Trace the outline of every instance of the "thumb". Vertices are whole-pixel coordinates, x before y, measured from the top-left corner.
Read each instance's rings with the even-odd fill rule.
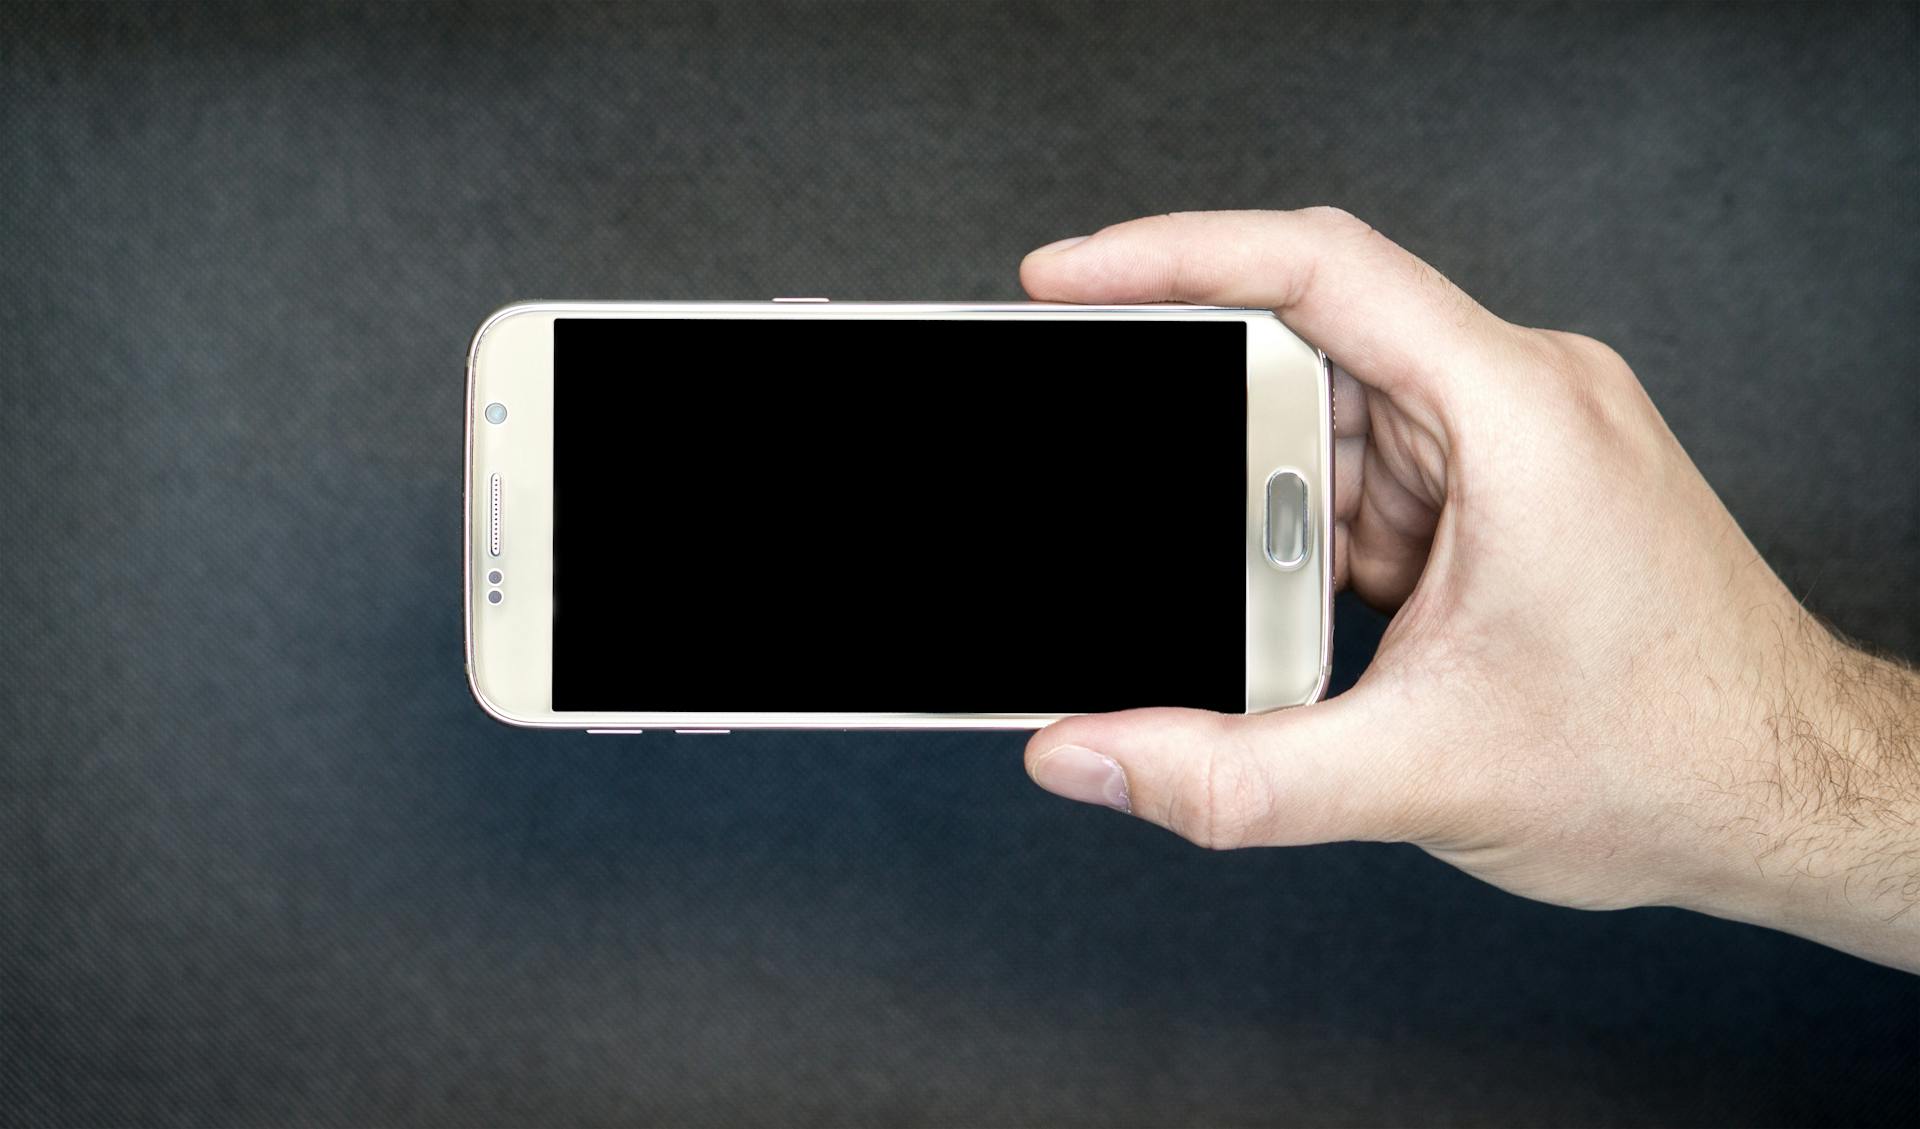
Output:
[[[1417,806],[1408,772],[1415,726],[1392,721],[1394,710],[1368,708],[1377,695],[1357,687],[1345,695],[1315,705],[1260,715],[1228,715],[1188,709],[1147,709],[1067,718],[1033,735],[1026,750],[1026,769],[1039,786],[1066,798],[1113,807],[1156,823],[1205,848],[1222,849],[1258,845],[1298,845],[1354,839],[1395,840],[1409,837],[1409,822]]]

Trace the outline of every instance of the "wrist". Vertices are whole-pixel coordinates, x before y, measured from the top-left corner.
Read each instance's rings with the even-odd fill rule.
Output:
[[[1920,674],[1850,646],[1810,622],[1805,645],[1771,690],[1764,690],[1749,732],[1757,736],[1755,751],[1732,776],[1738,779],[1715,870],[1695,885],[1697,910],[1780,929],[1884,963],[1920,971],[1920,727]]]

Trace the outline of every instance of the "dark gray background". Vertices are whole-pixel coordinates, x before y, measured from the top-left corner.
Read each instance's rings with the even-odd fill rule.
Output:
[[[526,297],[1012,299],[1017,258],[1032,245],[1156,210],[1336,202],[1366,216],[1510,318],[1595,333],[1626,354],[1736,515],[1793,588],[1847,631],[1912,657],[1920,648],[1916,602],[1916,18],[1911,9],[1100,6],[777,7],[0,8],[0,750],[0,1122],[125,1122],[1726,1123],[1901,1122],[1920,1109],[1920,981],[1783,936],[1670,911],[1581,914],[1512,899],[1404,848],[1367,845],[1209,856],[1143,824],[1045,798],[1020,772],[1021,736],[751,735],[617,739],[518,732],[488,722],[468,699],[460,664],[461,359],[473,326],[497,304]],[[1342,606],[1342,679],[1363,666],[1379,620]]]

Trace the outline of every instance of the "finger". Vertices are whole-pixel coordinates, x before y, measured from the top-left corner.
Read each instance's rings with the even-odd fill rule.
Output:
[[[1518,331],[1485,310],[1435,270],[1347,213],[1329,207],[1298,211],[1195,212],[1149,217],[1115,225],[1077,242],[1051,245],[1029,254],[1020,267],[1023,285],[1035,299],[1090,303],[1182,302],[1272,308],[1293,328],[1368,383],[1395,396],[1435,388],[1457,374],[1476,374],[1498,368],[1493,362],[1514,347]]]
[[[1366,489],[1358,494],[1357,510],[1346,525],[1350,532],[1345,559],[1348,580],[1354,591],[1374,607],[1394,609],[1408,597],[1423,573],[1437,523],[1437,512],[1425,501],[1414,494],[1381,463],[1380,448],[1370,445],[1363,458],[1361,471]]]
[[[1351,521],[1357,514],[1365,481],[1365,471],[1368,442],[1366,437],[1336,438],[1334,445],[1333,461],[1335,482],[1334,493],[1334,517],[1337,522]]]
[[[1333,590],[1337,592],[1346,590],[1350,582],[1351,552],[1351,529],[1346,522],[1336,522],[1334,529]]]
[[[1341,366],[1329,364],[1329,369],[1332,379],[1332,411],[1335,437],[1340,438],[1364,437],[1368,434],[1370,414],[1368,408],[1366,387]]]
[[[1372,694],[1356,691],[1314,706],[1262,715],[1238,716],[1183,709],[1155,709],[1068,718],[1034,735],[1026,751],[1027,770],[1040,786],[1065,797],[1130,812],[1210,848],[1396,838],[1411,831],[1407,775],[1389,768],[1409,755],[1400,735],[1409,731],[1386,702],[1374,709]]]

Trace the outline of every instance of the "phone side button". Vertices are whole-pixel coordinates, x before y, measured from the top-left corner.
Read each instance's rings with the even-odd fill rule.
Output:
[[[644,733],[644,729],[606,728],[589,728],[586,732],[591,735],[638,735]]]
[[[717,735],[728,734],[732,731],[728,729],[704,728],[694,729],[674,729],[675,733],[681,735]]]

